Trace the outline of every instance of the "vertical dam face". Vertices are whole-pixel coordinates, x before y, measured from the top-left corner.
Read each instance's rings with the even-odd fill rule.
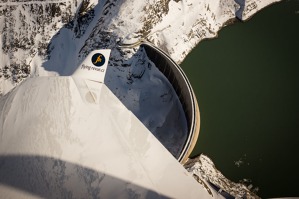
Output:
[[[169,81],[173,87],[181,103],[186,117],[188,128],[188,134],[183,148],[178,159],[180,162],[184,162],[188,157],[192,151],[194,147],[197,140],[199,134],[200,120],[199,110],[195,95],[192,88],[190,83],[187,77],[179,65],[174,62],[167,54],[160,49],[149,43],[143,43],[141,46],[145,48],[146,53],[149,58],[156,66],[166,77]]]

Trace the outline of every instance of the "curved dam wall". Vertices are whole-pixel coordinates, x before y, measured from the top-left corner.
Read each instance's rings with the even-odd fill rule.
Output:
[[[178,64],[177,64],[164,52],[160,49],[149,43],[144,43],[140,45],[142,46],[145,50],[150,60],[155,63],[156,67],[164,74],[172,85],[181,103],[187,120],[188,128],[188,136],[185,143],[184,147],[178,159],[180,162],[184,162],[188,157],[192,151],[194,147],[198,137],[199,133],[200,121],[199,110],[196,98],[190,83],[185,74]]]

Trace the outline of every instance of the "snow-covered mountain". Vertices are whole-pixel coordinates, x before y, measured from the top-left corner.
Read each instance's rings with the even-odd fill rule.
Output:
[[[215,37],[220,29],[230,23],[237,18],[245,20],[264,7],[279,0],[219,0],[215,1],[201,0],[148,0],[144,1],[106,0],[97,1],[93,0],[0,0],[0,7],[0,51],[1,55],[0,76],[1,80],[0,91],[2,95],[6,93],[17,84],[29,76],[62,75],[70,73],[87,54],[94,49],[101,48],[113,48],[113,53],[111,64],[115,70],[111,70],[111,76],[121,76],[129,82],[135,80],[140,70],[130,68],[134,59],[129,59],[137,52],[138,44],[133,48],[119,48],[119,44],[133,44],[144,39],[148,40],[164,50],[175,60],[180,63],[191,50],[203,39]]]
[[[187,129],[182,108],[172,87],[164,76],[146,56],[144,50],[137,45],[144,40],[151,42],[165,51],[179,64],[193,48],[203,39],[216,37],[219,30],[237,19],[246,20],[262,8],[279,0],[146,0],[142,1],[134,0],[29,0],[0,0],[0,93],[1,99],[17,85],[29,77],[44,76],[67,76],[72,74],[76,68],[92,50],[102,48],[112,49],[111,56],[105,82],[107,86],[122,102],[128,109],[132,111],[161,142],[175,155],[180,149],[180,141],[186,135]],[[167,142],[173,133],[160,135],[164,128],[170,132],[176,132],[177,137],[171,142]]]

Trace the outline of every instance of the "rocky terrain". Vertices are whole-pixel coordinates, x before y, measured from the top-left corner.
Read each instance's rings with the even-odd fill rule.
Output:
[[[138,45],[133,48],[119,48],[119,44],[133,44],[144,39],[149,41],[168,52],[173,59],[180,63],[191,50],[203,39],[215,37],[220,29],[236,19],[246,20],[259,10],[278,0],[235,0],[220,0],[211,2],[206,0],[175,0],[137,1],[95,0],[20,0],[0,0],[0,35],[1,39],[0,48],[1,57],[0,70],[0,93],[3,95],[28,76],[53,74],[62,75],[64,70],[71,71],[69,68],[75,67],[91,50],[98,48],[113,48],[113,54],[110,65],[117,68],[117,75],[128,77],[128,82],[139,76],[126,68],[131,65],[130,58],[136,55]],[[70,57],[59,57],[59,53],[63,50],[71,51]],[[53,58],[58,66],[49,66]]]

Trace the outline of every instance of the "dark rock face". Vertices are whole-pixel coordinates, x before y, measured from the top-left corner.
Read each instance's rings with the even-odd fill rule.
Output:
[[[10,0],[12,1],[2,0],[0,3],[0,18],[2,25],[0,33],[2,39],[1,43],[1,54],[7,58],[6,61],[0,63],[0,78],[9,79],[14,83],[18,83],[28,76],[31,72],[31,62],[34,56],[46,57],[48,53],[48,43],[54,35],[63,25],[68,23],[73,19],[78,6],[82,2],[77,0],[61,1],[45,1],[41,0],[32,2],[28,0],[18,1],[20,0]]]

